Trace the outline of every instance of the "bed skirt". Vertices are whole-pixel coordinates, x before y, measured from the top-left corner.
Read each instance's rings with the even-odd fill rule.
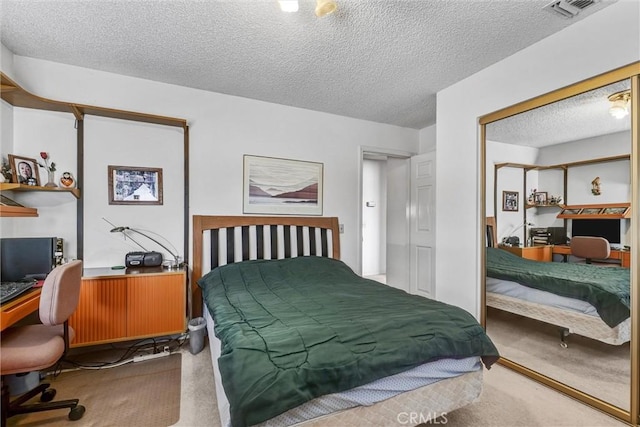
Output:
[[[620,345],[630,341],[631,327],[631,318],[627,319],[613,328],[609,327],[600,317],[583,314],[527,301],[491,292],[486,292],[486,305],[498,309],[568,329],[570,333],[579,335],[613,345]]]

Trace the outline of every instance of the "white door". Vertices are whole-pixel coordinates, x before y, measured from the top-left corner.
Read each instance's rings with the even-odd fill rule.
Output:
[[[410,184],[411,190],[410,213],[409,260],[410,292],[422,296],[435,299],[435,243],[436,163],[436,152],[427,153],[411,157],[411,175]]]

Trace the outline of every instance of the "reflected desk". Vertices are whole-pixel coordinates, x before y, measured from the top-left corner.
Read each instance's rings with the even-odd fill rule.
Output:
[[[607,259],[620,261],[620,266],[629,268],[631,263],[631,250],[625,250],[611,249],[610,255]],[[553,254],[558,254],[563,255],[564,261],[565,263],[569,255],[571,255],[571,247],[568,245],[554,245],[553,248]]]
[[[522,258],[539,261],[548,262],[552,262],[552,245],[526,246],[527,247],[515,246],[507,246],[499,245],[499,248],[505,250],[521,257]]]
[[[5,303],[0,306],[1,314],[0,318],[1,328],[2,331],[32,313],[38,310],[40,301],[41,288],[37,287],[32,289],[13,299]]]

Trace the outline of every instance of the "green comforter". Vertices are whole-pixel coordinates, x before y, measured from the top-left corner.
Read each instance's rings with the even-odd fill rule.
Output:
[[[602,319],[608,326],[613,327],[630,317],[630,269],[614,267],[600,267],[592,265],[571,263],[544,262],[528,260],[503,250],[495,248],[487,248],[487,276],[516,282],[526,286],[542,290],[563,296],[583,300],[594,306]]]
[[[460,308],[413,295],[358,276],[345,264],[337,260],[312,256],[278,260],[245,261],[216,268],[198,281],[207,305],[216,323],[215,333],[222,343],[222,353],[218,361],[223,385],[230,404],[231,420],[234,427],[256,424],[271,418],[318,396],[349,389],[442,358],[463,358],[480,355],[487,367],[497,360],[498,352],[477,321],[468,313]]]

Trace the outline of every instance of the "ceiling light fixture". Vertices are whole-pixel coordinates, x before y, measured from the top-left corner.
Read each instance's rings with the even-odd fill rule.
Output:
[[[298,1],[299,0],[279,0],[278,2],[282,11],[285,12],[290,13],[297,12],[299,8]]]
[[[611,115],[617,119],[621,119],[625,117],[629,114],[629,107],[631,95],[630,90],[624,90],[626,91],[617,92],[609,96],[608,98],[611,103],[609,111]]]
[[[317,0],[317,4],[315,9],[315,13],[317,17],[323,17],[328,15],[332,13],[336,10],[337,6],[336,2],[333,0]]]

